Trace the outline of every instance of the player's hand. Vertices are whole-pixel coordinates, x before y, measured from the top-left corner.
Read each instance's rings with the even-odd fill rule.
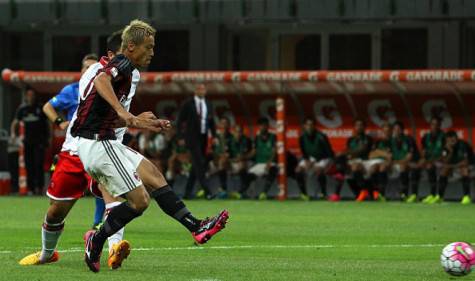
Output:
[[[66,130],[68,127],[70,122],[68,121],[64,121],[59,124],[59,128],[62,130]]]
[[[163,119],[157,119],[159,123],[160,128],[164,130],[167,130],[171,128],[172,126],[171,122],[169,120]]]
[[[140,113],[142,114],[137,115],[138,118],[155,119],[158,119],[154,114],[153,112],[149,111],[145,112]]]

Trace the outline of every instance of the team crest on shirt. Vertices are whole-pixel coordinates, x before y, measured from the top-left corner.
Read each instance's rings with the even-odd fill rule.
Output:
[[[113,67],[112,67],[110,71],[110,72],[113,78],[114,76],[114,78],[118,75],[118,71],[117,68]]]
[[[140,179],[137,172],[135,171],[134,170],[133,174],[136,180],[139,181],[140,181]]]

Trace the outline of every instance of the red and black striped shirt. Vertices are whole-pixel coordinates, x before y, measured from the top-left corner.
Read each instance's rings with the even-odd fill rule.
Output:
[[[121,54],[115,57],[103,68],[98,71],[95,77],[90,80],[84,92],[80,93],[80,102],[77,111],[77,118],[74,123],[70,133],[74,136],[79,136],[87,138],[94,138],[94,134],[101,139],[116,139],[115,132],[115,124],[118,117],[116,111],[112,108],[108,102],[101,97],[94,85],[94,80],[99,74],[103,72],[112,77],[111,81],[114,92],[121,103],[124,104],[130,94],[134,94],[136,86],[132,87],[133,73],[135,69],[131,62],[128,58]]]

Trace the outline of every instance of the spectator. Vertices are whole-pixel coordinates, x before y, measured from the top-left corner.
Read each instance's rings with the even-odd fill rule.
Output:
[[[471,146],[466,142],[459,139],[455,131],[449,131],[446,135],[446,143],[442,159],[443,163],[439,178],[439,192],[436,199],[433,200],[436,202],[442,202],[448,182],[448,178],[452,173],[453,171],[457,171],[461,175],[461,179],[463,190],[463,197],[460,203],[465,204],[471,204],[470,189],[470,167],[473,163],[473,151]]]
[[[231,169],[232,173],[239,175],[241,184],[240,190],[245,190],[244,185],[247,179],[247,171],[250,164],[252,149],[252,143],[251,139],[247,137],[244,133],[242,126],[237,125],[235,128],[235,133],[231,147],[230,154]],[[241,194],[237,192],[230,193],[230,197],[236,199],[241,199]]]
[[[422,146],[423,150],[422,152],[423,158],[420,162],[419,167],[422,169],[426,170],[431,190],[430,189],[430,194],[421,202],[429,204],[437,203],[442,199],[438,196],[437,187],[437,166],[441,166],[441,162],[445,145],[445,135],[441,128],[441,119],[437,117],[433,117],[430,122],[430,132],[424,135],[422,139]]]
[[[295,170],[296,174],[296,179],[301,192],[301,197],[304,201],[309,199],[307,192],[306,184],[307,174],[316,173],[317,178],[323,197],[327,198],[327,182],[326,173],[332,162],[332,158],[334,158],[334,153],[327,137],[324,133],[316,129],[314,119],[310,118],[306,118],[305,120],[303,132],[299,140],[302,157]]]
[[[392,126],[387,122],[382,125],[383,134],[382,132],[382,138],[375,142],[373,148],[369,154],[370,160],[364,161],[365,171],[369,176],[371,181],[370,188],[372,188],[372,194],[374,200],[378,200],[385,201],[385,192],[387,187],[388,181],[388,171],[391,164],[392,158],[391,147]],[[357,198],[363,200],[366,198]]]
[[[269,120],[265,117],[258,119],[258,124],[261,126],[258,134],[255,139],[253,148],[250,154],[254,159],[255,164],[249,169],[248,174],[244,183],[243,188],[240,192],[242,197],[244,196],[252,181],[259,177],[265,176],[264,190],[259,195],[259,199],[263,200],[267,199],[267,194],[277,175],[278,170],[275,163],[276,153],[276,138],[274,134],[270,133],[269,128]]]
[[[197,193],[197,197],[205,196],[208,200],[214,198],[207,185],[206,178],[206,149],[208,145],[208,131],[215,137],[215,125],[213,119],[213,115],[212,108],[206,100],[207,90],[205,84],[197,84],[192,98],[186,100],[182,105],[177,118],[177,124],[178,134],[184,136],[186,145],[191,154],[192,164],[192,168],[186,185],[186,189],[184,198],[191,199],[193,188],[197,178],[202,189]]]
[[[10,129],[11,133],[11,138],[15,139],[17,135],[16,133],[19,122],[24,122],[24,140],[23,138],[25,163],[27,173],[27,182],[29,193],[38,195],[42,193],[44,186],[44,171],[43,167],[46,147],[48,147],[50,135],[49,125],[40,105],[37,102],[35,90],[28,88],[25,93],[25,102],[18,108]]]
[[[153,133],[147,130],[143,130],[138,136],[138,142],[139,152],[148,158],[159,170],[163,171],[164,165],[161,160],[162,160],[162,153],[166,147],[166,143],[164,135],[161,133]]]
[[[189,176],[192,164],[191,155],[189,151],[183,138],[178,138],[173,142],[171,142],[171,155],[168,160],[168,165],[166,173],[166,178],[170,186],[173,186],[177,174],[181,174]]]
[[[418,153],[415,145],[415,141],[404,133],[404,126],[402,122],[398,121],[393,124],[393,138],[391,139],[390,146],[392,157],[392,171],[398,174],[402,185],[401,196],[402,199],[409,203],[415,202],[417,199],[417,184],[411,186],[416,187],[409,191],[410,177],[410,173],[414,174],[416,172],[413,165],[411,165],[416,159]]]

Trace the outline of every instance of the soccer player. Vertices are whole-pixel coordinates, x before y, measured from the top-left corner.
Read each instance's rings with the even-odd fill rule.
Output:
[[[159,132],[170,127],[170,121],[157,119],[150,111],[136,116],[123,107],[125,102],[133,97],[140,78],[138,68],[144,68],[149,65],[154,54],[155,29],[141,20],[134,20],[123,30],[122,37],[121,54],[113,59],[90,80],[84,92],[80,92],[81,99],[76,119],[71,130],[73,136],[79,137],[79,156],[87,172],[100,183],[114,196],[124,196],[127,201],[111,209],[107,218],[98,231],[90,230],[85,235],[85,262],[91,271],[96,272],[100,271],[100,258],[105,240],[145,211],[149,204],[150,197],[154,198],[163,211],[178,221],[189,230],[197,243],[205,243],[225,226],[228,216],[227,211],[222,211],[219,215],[209,219],[202,220],[195,218],[173,191],[157,168],[139,153],[125,146],[118,141],[114,127],[131,127]]]
[[[252,150],[252,140],[244,134],[243,126],[237,125],[236,124],[235,129],[234,136],[230,151],[231,163],[231,167],[232,173],[239,175],[241,185],[240,190],[243,190],[248,176],[247,170],[250,165],[250,162]],[[242,199],[241,193],[237,192],[230,192],[230,198],[237,199]]]
[[[232,147],[234,142],[234,137],[230,131],[230,122],[228,118],[223,115],[220,119],[219,126],[221,130],[217,132],[216,136],[213,141],[212,148],[212,160],[210,164],[210,170],[214,171],[218,174],[220,182],[220,190],[222,195],[226,194],[228,186],[227,185],[228,176],[227,172],[230,166],[230,160],[232,151]]]
[[[260,128],[259,132],[255,139],[253,148],[249,155],[254,158],[255,163],[249,170],[242,188],[240,191],[241,197],[245,197],[245,193],[249,187],[252,181],[259,177],[265,176],[264,190],[259,195],[259,200],[263,200],[267,199],[267,194],[270,189],[272,184],[276,177],[278,172],[275,161],[276,153],[276,136],[269,131],[269,119],[263,117],[258,120]]]
[[[383,133],[382,138],[376,141],[369,155],[370,159],[363,162],[365,169],[366,174],[370,176],[370,188],[372,188],[372,195],[374,200],[386,201],[385,200],[384,196],[388,182],[388,170],[390,166],[392,158],[390,147],[392,132],[392,126],[386,121],[382,126]]]
[[[50,206],[48,209],[42,229],[42,251],[27,256],[19,262],[22,265],[36,265],[58,261],[59,257],[58,253],[56,249],[60,236],[64,227],[64,220],[75,203],[83,194],[85,190],[89,188],[93,193],[95,190],[96,196],[100,196],[100,192],[93,188],[93,182],[84,170],[83,166],[77,154],[77,138],[74,138],[70,135],[69,122],[62,119],[58,114],[55,108],[59,109],[63,108],[67,110],[67,117],[72,119],[76,118],[74,114],[78,103],[78,98],[77,91],[81,88],[80,84],[73,84],[65,87],[58,95],[54,97],[44,106],[44,110],[49,119],[62,128],[68,127],[66,138],[61,152],[58,156],[58,162],[55,168],[47,193],[50,198]],[[127,241],[122,240],[123,234],[123,228],[109,238],[109,255],[108,264],[112,269],[116,269],[121,266],[123,259],[127,257],[130,246]],[[105,64],[106,58],[102,58],[100,63],[96,63],[97,57],[87,56],[83,59],[81,72],[85,77],[95,72]],[[120,44],[120,32],[109,36],[108,45],[108,53],[112,57],[119,48]],[[110,209],[119,203],[105,192],[101,195],[106,199],[108,203],[106,207]]]
[[[471,146],[466,142],[459,139],[455,131],[450,131],[446,133],[446,145],[443,154],[443,163],[438,182],[439,186],[439,191],[438,195],[441,199],[437,201],[442,201],[448,182],[448,177],[455,169],[462,176],[461,180],[463,189],[463,196],[461,203],[465,205],[471,203],[470,192],[470,167],[473,163],[473,151]]]
[[[77,108],[78,104],[79,82],[75,82],[64,87],[59,94],[54,97],[43,106],[43,110],[49,119],[57,125],[63,130],[66,130],[73,115]],[[97,226],[102,220],[105,209],[105,204],[103,199],[99,197],[95,197],[95,210],[93,224],[93,228]],[[89,66],[97,62],[98,58],[95,54],[85,55],[82,62],[81,76],[86,71]],[[57,113],[62,111],[66,111],[66,121]]]
[[[441,128],[441,119],[437,117],[432,117],[430,123],[430,130],[422,139],[423,157],[418,166],[427,171],[429,182],[431,188],[430,193],[422,202],[429,204],[437,203],[442,200],[437,192],[437,166],[441,166],[441,160],[443,155],[443,151],[445,146],[445,135]]]
[[[304,129],[299,141],[302,154],[302,158],[296,169],[296,179],[301,192],[301,198],[305,200],[309,200],[306,187],[306,178],[309,173],[315,173],[323,195],[325,198],[327,195],[326,185],[327,183],[326,172],[330,166],[334,157],[334,153],[327,136],[322,132],[316,129],[314,119],[310,118],[305,118]]]
[[[412,180],[412,189],[410,190],[410,174],[414,175],[417,172],[414,165],[413,166],[414,161],[418,161],[417,156],[418,156],[417,147],[414,140],[409,136],[404,133],[404,124],[400,121],[396,121],[393,125],[393,136],[390,142],[390,147],[392,158],[392,171],[398,174],[402,185],[401,195],[401,199],[409,203],[415,202],[417,199],[417,180],[413,175]]]
[[[361,201],[365,199],[369,195],[368,190],[363,187],[369,183],[364,178],[365,168],[363,164],[363,161],[368,159],[369,153],[373,145],[373,141],[371,137],[365,133],[366,124],[364,120],[357,118],[354,122],[354,135],[348,139],[346,151],[342,154],[348,161],[352,175],[350,179],[348,179],[348,183],[355,194],[359,194],[356,200]]]

